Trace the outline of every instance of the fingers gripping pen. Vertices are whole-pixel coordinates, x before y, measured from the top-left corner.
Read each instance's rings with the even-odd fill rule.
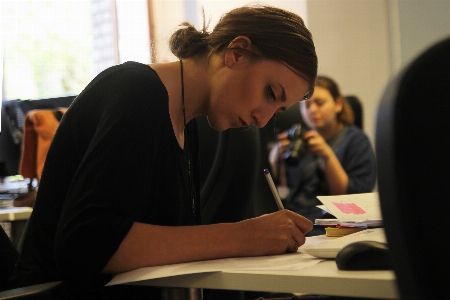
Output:
[[[274,197],[279,210],[283,210],[284,208],[274,183],[270,173],[268,169],[264,169],[264,173],[272,193]]]

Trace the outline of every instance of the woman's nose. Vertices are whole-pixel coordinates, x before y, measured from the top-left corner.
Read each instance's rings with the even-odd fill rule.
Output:
[[[311,103],[307,108],[308,111],[312,112],[316,111],[317,107],[314,103]]]
[[[261,128],[265,126],[273,116],[274,115],[276,111],[273,111],[273,109],[269,110],[270,109],[266,109],[262,111],[257,111],[257,110],[252,113],[252,116],[254,120],[255,125],[259,128]]]

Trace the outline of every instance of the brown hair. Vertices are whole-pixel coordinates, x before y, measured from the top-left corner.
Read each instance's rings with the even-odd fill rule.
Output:
[[[341,112],[337,116],[338,121],[344,124],[349,124],[353,123],[354,119],[354,115],[351,107],[345,98],[341,95],[339,87],[336,82],[332,79],[328,77],[322,75],[317,77],[316,85],[325,89],[329,91],[329,92],[335,101],[340,98],[342,99],[343,105]]]
[[[247,36],[263,57],[282,62],[304,78],[309,83],[310,89],[306,98],[313,94],[317,74],[318,62],[311,33],[306,27],[301,17],[291,12],[270,6],[256,6],[245,6],[234,9],[223,15],[211,33],[207,33],[207,26],[203,25],[203,29],[199,31],[191,24],[187,22],[182,23],[182,27],[173,34],[170,40],[170,48],[173,54],[180,59],[203,55],[207,55],[226,50],[229,44],[238,36]]]

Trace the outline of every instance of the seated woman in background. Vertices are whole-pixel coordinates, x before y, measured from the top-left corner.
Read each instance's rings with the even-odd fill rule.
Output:
[[[302,131],[299,138],[303,141],[303,146],[300,150],[295,160],[290,157],[290,148],[293,143],[289,139],[289,134],[280,134],[278,143],[272,148],[269,158],[273,174],[278,181],[280,189],[285,189],[285,207],[302,215],[314,222],[316,218],[324,218],[324,211],[316,206],[321,203],[316,197],[322,195],[334,195],[371,192],[374,188],[376,180],[376,162],[375,155],[368,138],[358,127],[353,124],[353,114],[351,108],[341,95],[337,84],[330,78],[319,75],[312,98],[300,102],[301,114],[305,123],[311,130]],[[325,232],[320,229],[315,229],[308,235],[321,234]]]

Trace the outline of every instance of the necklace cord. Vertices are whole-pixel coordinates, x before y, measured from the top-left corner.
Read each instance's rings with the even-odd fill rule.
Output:
[[[191,160],[190,145],[188,135],[188,130],[186,122],[185,108],[184,91],[184,74],[183,63],[181,59],[180,60],[181,82],[181,94],[183,110],[184,129],[185,151],[187,158],[188,171],[189,183],[190,193],[190,197],[192,200],[192,204],[193,222],[195,225],[196,221],[196,213],[194,188],[193,177],[193,173],[191,169]]]
[[[184,130],[186,134],[186,123],[185,108],[184,91],[184,75],[183,64],[182,60],[180,60],[180,64],[181,78],[181,90],[182,102],[183,110],[184,126]]]

